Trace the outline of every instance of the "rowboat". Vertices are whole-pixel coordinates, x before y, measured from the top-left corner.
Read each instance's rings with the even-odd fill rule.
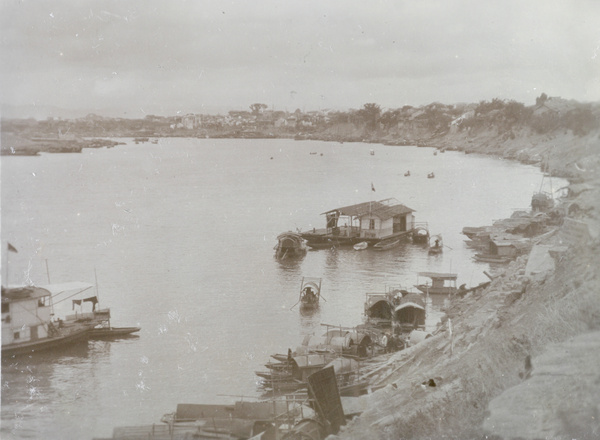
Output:
[[[301,284],[299,299],[301,309],[316,309],[319,305],[319,301],[321,297],[320,293],[321,291],[321,278],[315,278],[303,277]]]
[[[397,246],[401,243],[401,238],[396,238],[398,239],[387,240],[383,240],[377,243],[373,246],[373,249],[378,250],[388,250],[393,248]]]
[[[130,337],[138,337],[139,335],[133,334],[140,331],[142,329],[139,327],[101,327],[97,328],[94,328],[89,331],[89,339],[96,340],[100,339],[104,340],[109,339],[118,339]]]
[[[439,235],[434,235],[430,237],[429,242],[429,246],[428,253],[431,254],[438,254],[443,252],[443,243],[442,236],[438,234]]]
[[[365,241],[358,243],[353,246],[354,249],[357,250],[363,250],[368,248],[368,242],[363,242]]]

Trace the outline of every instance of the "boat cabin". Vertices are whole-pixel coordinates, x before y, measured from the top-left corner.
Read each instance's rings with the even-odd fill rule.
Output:
[[[2,319],[2,346],[33,341],[49,337],[49,327],[51,319],[51,292],[41,287],[27,286],[23,287],[8,288],[2,287],[1,297],[2,305],[1,313]]]
[[[399,203],[394,199],[383,199],[385,200],[366,202],[335,209],[325,212],[327,233],[336,236],[370,239],[383,239],[414,229],[414,210]]]
[[[425,328],[425,320],[426,314],[425,303],[421,295],[417,293],[409,293],[400,300],[400,304],[395,307],[394,312],[394,327],[400,332],[405,332]]]
[[[366,298],[364,306],[364,314],[366,322],[377,327],[391,327],[395,307],[399,304],[403,294],[400,289],[391,289],[387,292],[383,293],[366,293]]]
[[[417,277],[423,277],[430,278],[431,282],[419,283],[414,286],[424,293],[433,294],[455,294],[457,291],[457,274],[453,273],[422,272],[421,272],[419,272]]]
[[[503,240],[493,239],[489,241],[489,254],[494,256],[511,258],[515,258],[529,247],[530,245],[527,241],[511,240]]]

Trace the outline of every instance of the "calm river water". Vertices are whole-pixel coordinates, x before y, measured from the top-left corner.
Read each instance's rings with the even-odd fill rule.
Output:
[[[12,284],[81,281],[95,283],[96,276],[101,306],[111,308],[113,326],[141,325],[140,338],[113,342],[90,342],[63,352],[14,361],[2,360],[2,439],[90,439],[95,436],[111,436],[114,426],[158,423],[162,414],[174,411],[178,403],[223,403],[235,401],[237,396],[260,396],[254,371],[260,370],[271,354],[299,345],[304,335],[324,332],[321,323],[351,326],[361,323],[365,294],[398,284],[408,288],[417,282],[416,271],[457,271],[460,283],[470,285],[488,280],[483,273],[489,266],[472,262],[472,251],[464,245],[463,226],[490,225],[494,219],[509,217],[514,209],[526,209],[543,179],[538,169],[511,162],[455,152],[434,155],[431,148],[284,140],[228,140],[164,138],[157,144],[128,144],[110,149],[84,150],[82,154],[43,154],[38,157],[2,157],[2,247],[9,241],[19,253],[3,253],[2,276]],[[428,256],[424,248],[410,244],[387,251],[322,250],[309,252],[300,262],[281,264],[272,257],[277,235],[283,231],[324,226],[322,212],[336,207],[393,197],[416,211],[416,220],[428,222],[431,233],[442,233],[446,247],[442,256]],[[325,302],[313,316],[302,316],[295,307],[302,276],[322,277]],[[436,179],[426,179],[433,170]]]

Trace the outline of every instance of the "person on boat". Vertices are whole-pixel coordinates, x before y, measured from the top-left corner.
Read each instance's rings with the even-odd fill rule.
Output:
[[[435,242],[435,247],[438,248],[439,248],[439,239],[436,239]]]
[[[316,302],[316,296],[315,294],[310,287],[307,287],[305,293],[305,297],[307,301],[307,302],[312,303]]]
[[[381,344],[387,352],[388,338],[387,332],[386,334],[385,332],[381,340]]]

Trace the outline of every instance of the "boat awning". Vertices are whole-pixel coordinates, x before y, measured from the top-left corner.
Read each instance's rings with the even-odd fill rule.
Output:
[[[333,214],[338,214],[339,216],[360,217],[366,215],[371,215],[376,216],[383,220],[399,215],[409,214],[416,211],[401,204],[386,204],[387,199],[380,201],[364,202],[359,204],[338,208],[322,213],[326,215]]]
[[[453,280],[457,279],[457,274],[452,273],[448,273],[426,272],[417,272],[418,276],[427,277],[432,279]]]
[[[78,291],[82,292],[91,288],[95,285],[83,282],[67,282],[69,283],[54,284],[39,286],[49,291],[53,295],[58,295],[67,292],[73,292]]]
[[[293,359],[296,363],[299,368],[307,368],[322,367],[326,365],[326,360],[323,355],[315,354],[311,354],[307,355],[302,355],[293,357]]]
[[[407,308],[415,308],[423,310],[425,310],[424,306],[416,302],[410,301],[405,302],[399,305],[395,308],[395,312]]]

